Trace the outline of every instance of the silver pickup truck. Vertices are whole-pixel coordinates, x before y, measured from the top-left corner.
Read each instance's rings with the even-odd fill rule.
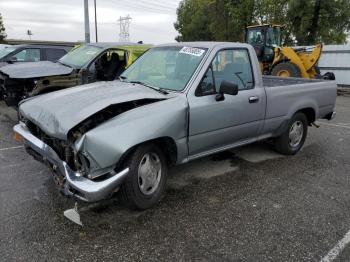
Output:
[[[321,118],[330,120],[335,116],[336,85],[335,81],[313,80],[293,78],[262,77],[255,51],[250,45],[238,43],[193,42],[162,45],[150,49],[121,75],[120,80],[90,84],[39,96],[20,103],[20,123],[13,128],[18,138],[24,141],[27,151],[36,158],[47,163],[52,167],[55,181],[64,194],[86,201],[92,202],[107,198],[117,191],[127,204],[138,209],[146,209],[156,204],[164,193],[169,167],[222,151],[259,141],[269,139],[273,141],[278,152],[289,155],[296,154],[303,145],[309,125]]]

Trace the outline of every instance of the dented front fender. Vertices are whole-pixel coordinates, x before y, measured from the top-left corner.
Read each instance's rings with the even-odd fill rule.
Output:
[[[187,148],[184,144],[187,131],[187,123],[188,105],[185,95],[180,95],[175,97],[155,103],[143,106],[124,113],[113,118],[88,132],[75,142],[75,146],[76,150],[85,153],[95,161],[102,168],[108,167],[117,163],[126,151],[138,145],[154,139],[167,137],[172,139],[178,147],[178,158],[180,159],[187,154]]]

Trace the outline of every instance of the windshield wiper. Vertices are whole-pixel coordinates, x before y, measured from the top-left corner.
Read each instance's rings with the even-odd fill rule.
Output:
[[[166,94],[165,95],[169,93],[163,89],[156,87],[152,86],[142,82],[143,81],[126,81],[129,83],[135,84],[139,84],[152,89],[162,94]],[[121,79],[125,79],[127,78],[123,78]]]

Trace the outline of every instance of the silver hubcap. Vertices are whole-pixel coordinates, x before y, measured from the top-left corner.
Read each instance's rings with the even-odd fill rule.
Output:
[[[289,145],[292,147],[297,147],[300,143],[303,137],[304,129],[303,124],[301,121],[298,121],[294,122],[290,129],[289,134]]]
[[[138,170],[138,182],[139,188],[142,193],[146,195],[150,195],[156,191],[159,185],[162,173],[161,174],[162,169],[162,165],[160,160],[157,154],[153,153],[147,153],[142,157]]]

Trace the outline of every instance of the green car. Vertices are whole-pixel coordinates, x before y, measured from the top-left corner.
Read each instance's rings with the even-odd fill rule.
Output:
[[[31,62],[7,65],[0,69],[0,94],[7,105],[17,107],[19,102],[24,99],[30,97],[79,85],[101,81],[110,81],[114,80],[130,65],[140,56],[151,47],[150,45],[127,43],[94,43],[78,46],[76,47],[56,62],[45,61],[39,62]]]

